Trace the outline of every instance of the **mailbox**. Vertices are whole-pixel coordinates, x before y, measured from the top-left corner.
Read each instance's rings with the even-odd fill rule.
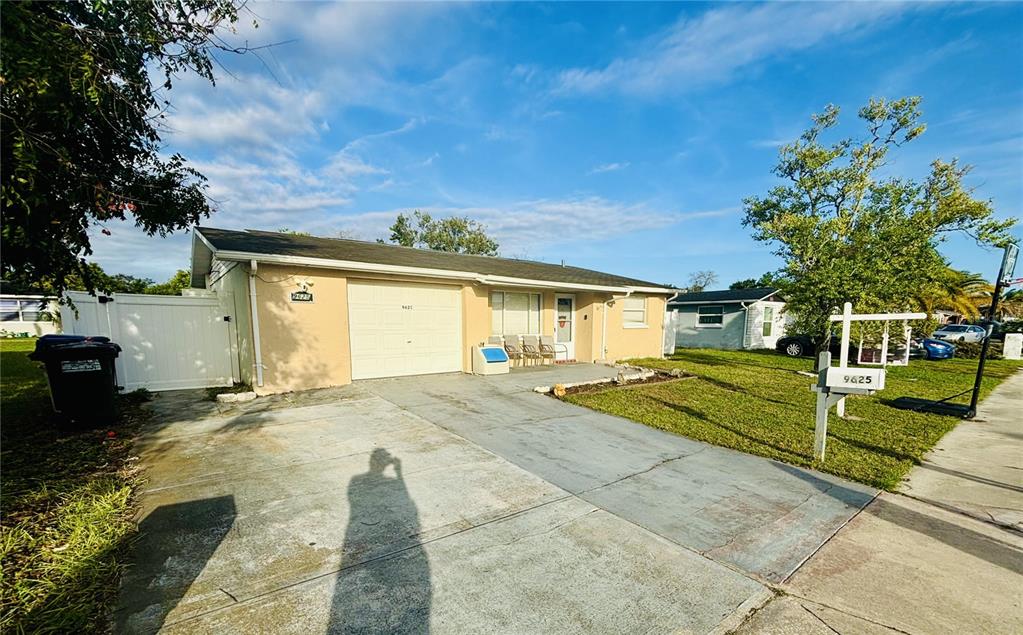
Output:
[[[847,389],[854,389],[870,391],[883,390],[885,381],[885,368],[837,367],[829,367],[824,378],[824,386],[835,392],[843,392]]]

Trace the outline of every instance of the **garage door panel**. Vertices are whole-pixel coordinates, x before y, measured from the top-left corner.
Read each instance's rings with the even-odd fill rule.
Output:
[[[353,379],[447,372],[461,371],[461,312],[460,291],[458,287],[426,284],[349,281],[349,314]]]

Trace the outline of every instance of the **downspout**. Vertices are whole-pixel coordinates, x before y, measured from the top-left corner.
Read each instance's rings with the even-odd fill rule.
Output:
[[[744,302],[740,302],[741,307],[744,312],[744,325],[742,341],[742,349],[747,351],[748,332],[748,319],[749,317],[748,308],[753,305],[748,305]]]
[[[264,383],[263,376],[263,368],[261,354],[261,346],[258,313],[256,286],[256,282],[257,261],[254,259],[250,261],[249,282],[249,297],[251,313],[251,320],[253,340],[254,361],[257,387],[262,387]]]

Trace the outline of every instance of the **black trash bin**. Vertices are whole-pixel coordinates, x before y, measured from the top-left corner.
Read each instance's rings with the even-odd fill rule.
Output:
[[[46,335],[37,340],[35,350],[29,355],[30,359],[45,363],[53,410],[68,420],[81,425],[95,425],[114,422],[116,416],[115,399],[117,388],[114,362],[121,349],[107,338],[66,335]]]

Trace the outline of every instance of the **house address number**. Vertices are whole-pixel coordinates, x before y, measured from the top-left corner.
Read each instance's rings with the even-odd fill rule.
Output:
[[[296,291],[291,293],[291,302],[304,302],[309,303],[313,302],[313,293],[306,291]]]
[[[843,375],[843,382],[850,384],[864,384],[869,385],[873,383],[873,377],[864,375]]]
[[[825,385],[831,388],[855,388],[873,390],[880,390],[884,388],[885,374],[883,369],[849,368],[832,367],[827,370]]]

